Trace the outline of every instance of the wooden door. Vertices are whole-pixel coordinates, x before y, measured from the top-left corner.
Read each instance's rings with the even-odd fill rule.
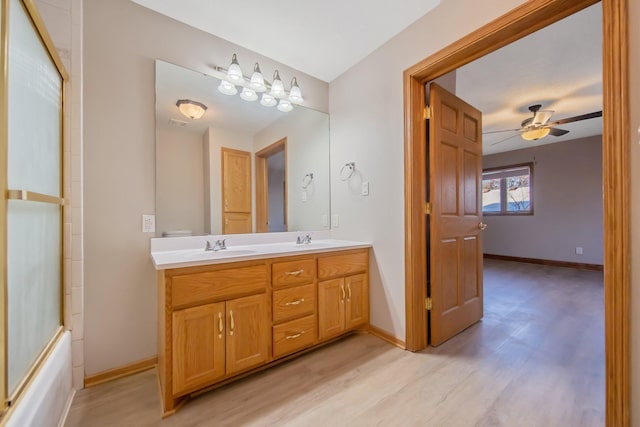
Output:
[[[221,151],[222,163],[222,208],[223,234],[238,233],[248,233],[252,232],[251,219],[252,208],[251,199],[251,153],[244,151],[236,150],[222,147]],[[241,221],[237,220],[242,217]]]
[[[368,281],[366,273],[347,277],[343,280],[345,280],[346,293],[345,322],[346,329],[350,329],[359,326],[368,322],[369,316]]]
[[[173,390],[176,395],[197,389],[210,384],[225,375],[225,304],[222,302],[175,311],[172,316],[173,324]]]
[[[481,319],[483,312],[483,287],[481,223],[482,219],[481,198],[482,150],[481,125],[481,112],[434,83],[430,87],[429,103],[431,114],[429,124],[429,145],[430,189],[432,212],[430,219],[430,286],[432,306],[430,313],[430,333],[432,345],[438,345]]]
[[[325,281],[318,283],[318,319],[319,339],[323,339],[338,335],[345,330],[345,306],[346,292],[344,284],[344,278]]]
[[[233,300],[227,302],[227,338],[226,371],[228,375],[248,369],[266,362],[268,358],[268,348],[270,339],[267,300],[265,293]]]

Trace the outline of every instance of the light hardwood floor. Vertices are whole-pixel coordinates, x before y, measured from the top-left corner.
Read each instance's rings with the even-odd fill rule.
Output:
[[[483,320],[441,346],[416,353],[403,351],[369,335],[352,336],[284,364],[193,399],[173,416],[162,421],[155,369],[77,392],[65,426],[432,426],[436,427],[497,426],[604,426],[604,345],[602,272],[596,272],[491,260],[485,260],[485,314]]]

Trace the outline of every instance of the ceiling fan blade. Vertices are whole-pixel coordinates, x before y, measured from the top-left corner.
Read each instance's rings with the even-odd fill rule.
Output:
[[[553,127],[551,128],[549,133],[550,135],[558,137],[566,134],[570,132],[567,130],[556,128]]]
[[[482,134],[484,135],[489,134],[505,132],[510,132],[521,131],[521,128],[516,128],[518,129],[509,129],[494,131],[483,132]]]
[[[535,113],[531,125],[537,126],[546,124],[550,119],[554,112],[553,110],[540,110],[536,112]]]
[[[590,113],[572,117],[567,118],[556,121],[548,124],[549,126],[553,126],[568,123],[584,120],[600,117],[602,117],[602,111],[598,111],[596,112]]]
[[[519,134],[515,134],[515,135],[510,136],[506,138],[491,144],[491,146],[493,146],[499,144],[517,136],[519,136]]]

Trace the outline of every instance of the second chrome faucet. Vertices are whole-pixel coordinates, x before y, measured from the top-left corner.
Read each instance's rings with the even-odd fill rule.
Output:
[[[217,251],[226,249],[226,239],[221,239],[223,240],[216,240],[213,245],[212,245],[210,241],[206,241],[205,251]]]
[[[311,235],[309,234],[304,235],[306,236],[298,236],[296,242],[298,244],[310,244],[311,242]]]

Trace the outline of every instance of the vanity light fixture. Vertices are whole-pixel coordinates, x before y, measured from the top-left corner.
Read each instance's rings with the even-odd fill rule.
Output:
[[[217,90],[226,95],[236,95],[241,89],[240,98],[246,101],[256,101],[259,97],[258,93],[262,93],[260,104],[266,107],[272,107],[277,105],[278,110],[284,112],[289,112],[293,110],[293,104],[300,104],[304,102],[301,90],[294,76],[291,81],[291,88],[289,92],[286,91],[278,70],[275,70],[272,83],[265,81],[258,63],[255,63],[252,74],[250,78],[243,75],[237,59],[237,55],[234,54],[229,68],[215,67],[215,72],[214,76],[221,80]]]
[[[207,109],[207,106],[199,102],[187,99],[181,99],[176,102],[176,105],[181,113],[185,116],[193,120],[200,119],[205,113]]]
[[[523,139],[528,141],[537,140],[546,137],[550,132],[550,128],[536,128],[529,130],[522,133],[521,136]]]

